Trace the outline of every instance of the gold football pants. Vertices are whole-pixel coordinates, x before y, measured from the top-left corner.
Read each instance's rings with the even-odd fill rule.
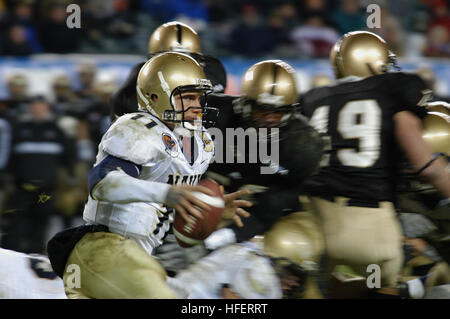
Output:
[[[162,298],[175,299],[176,295],[166,284],[166,273],[162,266],[141,247],[134,241],[117,234],[105,232],[86,233],[75,246],[68,259],[63,277],[66,295],[71,299],[96,298],[138,298],[157,299]],[[77,265],[79,269],[79,281],[74,280],[73,266],[68,269],[69,265]]]
[[[347,205],[348,198],[336,197],[334,202],[315,197],[311,198],[313,209],[318,216],[325,236],[325,247],[328,260],[328,275],[330,275],[336,265],[348,265],[360,276],[367,277],[373,272],[367,272],[367,265],[374,264],[380,266],[381,287],[395,287],[398,276],[401,271],[403,261],[402,238],[401,227],[396,217],[392,202],[379,202],[379,208],[370,208]]]

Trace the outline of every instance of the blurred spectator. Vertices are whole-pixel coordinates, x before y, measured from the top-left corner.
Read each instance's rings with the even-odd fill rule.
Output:
[[[8,97],[3,103],[5,110],[5,112],[10,119],[15,119],[24,112],[25,104],[29,102],[30,100],[27,90],[28,88],[28,79],[26,75],[21,73],[14,73],[8,77],[7,81]]]
[[[402,25],[404,28],[408,29],[408,31],[416,33],[422,33],[426,32],[429,22],[432,16],[432,11],[429,5],[426,4],[427,0],[398,0],[389,2],[389,7],[390,11]]]
[[[28,85],[28,80],[26,75],[21,73],[14,73],[9,77],[7,81],[8,83],[8,87],[9,99],[15,101],[27,101],[28,99],[27,91]]]
[[[56,76],[53,80],[52,84],[54,99],[53,109],[58,116],[57,125],[66,135],[76,147],[76,162],[74,166],[74,174],[75,182],[68,184],[65,182],[67,178],[63,175],[59,180],[55,197],[55,207],[64,228],[72,227],[76,225],[81,217],[84,206],[84,202],[87,195],[87,187],[86,183],[89,169],[95,157],[88,127],[84,122],[86,115],[86,111],[89,104],[88,102],[78,98],[72,90],[70,78],[64,74]],[[50,229],[50,232],[55,231],[55,229]]]
[[[8,29],[6,40],[5,38],[3,43],[1,51],[2,55],[13,56],[26,56],[35,53],[30,42],[27,39],[26,34],[26,30],[22,26],[18,25],[14,25]]]
[[[444,96],[440,95],[437,91],[437,81],[436,76],[433,70],[429,67],[424,66],[419,68],[414,71],[414,73],[415,73],[421,77],[425,82],[428,88],[429,88],[434,91],[433,92],[433,101],[444,101],[450,103],[450,96]]]
[[[96,75],[97,69],[94,63],[89,61],[85,61],[80,64],[77,72],[80,88],[75,92],[78,98],[90,101],[91,102],[96,99],[96,95],[94,91],[94,82]]]
[[[391,12],[407,31],[406,38],[407,36],[404,56],[409,57],[416,57],[423,56],[426,49],[426,45],[427,41],[426,37],[426,33],[432,14],[431,8],[425,4],[425,1],[421,0],[401,0],[399,1],[391,2],[389,5]]]
[[[360,5],[359,0],[341,0],[340,2],[341,6],[332,14],[332,19],[341,34],[344,34],[348,32],[366,29],[366,18],[365,11]]]
[[[86,116],[86,112],[92,101],[88,101],[78,98],[71,88],[71,81],[66,74],[56,76],[53,80],[53,86],[52,84],[54,98],[53,107],[54,113],[59,117],[58,124],[61,129],[69,136],[76,140],[82,140],[90,138],[88,132],[80,132],[84,129],[80,123]]]
[[[66,115],[73,116],[77,118],[84,112],[86,108],[81,100],[80,100],[72,89],[70,80],[68,76],[64,74],[65,75],[59,75],[54,78],[52,82],[53,95],[54,97],[53,109],[56,115]]]
[[[406,34],[401,24],[397,18],[390,13],[388,6],[382,5],[380,10],[381,22],[381,28],[376,28],[369,30],[379,35],[389,44],[389,48],[392,52],[398,56],[405,56],[406,40],[407,42]]]
[[[88,0],[90,1],[86,1],[87,5],[87,8],[90,12],[92,14],[96,17],[100,19],[107,18],[111,18],[115,13],[117,0]]]
[[[58,173],[60,168],[67,168],[71,173],[74,157],[74,148],[67,137],[57,126],[49,104],[43,97],[36,97],[29,105],[29,112],[24,114],[14,126],[13,131],[13,139],[10,171],[14,179],[16,189],[14,194],[9,198],[7,206],[7,213],[2,215],[2,247],[28,253],[43,253],[45,248],[45,236],[48,220],[54,210],[54,194],[56,186]]]
[[[448,4],[443,1],[437,1],[437,3],[433,9],[434,16],[430,22],[427,33],[427,37],[428,41],[427,48],[425,54],[429,56],[433,56],[450,57],[450,16]]]
[[[6,7],[5,0],[0,0],[0,19],[3,16],[6,10]]]
[[[244,4],[242,7],[242,14],[239,21],[235,26],[231,33],[231,42],[230,49],[235,54],[240,54],[251,57],[260,57],[270,52],[273,47],[274,39],[271,31],[262,16],[259,12],[257,7],[251,4]]]
[[[329,13],[333,11],[335,3],[335,1],[321,0],[305,0],[301,1],[297,1],[299,6],[297,10],[302,20],[304,21],[312,15],[321,15],[328,25],[329,22],[328,20],[329,18]]]
[[[98,1],[86,1],[81,4],[81,12],[82,28],[84,31],[83,37],[80,44],[82,52],[92,53],[103,52],[106,50],[105,40],[106,29],[109,24],[109,18],[114,12],[108,8],[112,8],[112,1],[107,1],[103,4],[109,6],[102,9],[102,3]]]
[[[117,0],[114,7],[115,9],[115,13],[111,19],[111,21],[108,26],[108,33],[115,38],[121,39],[125,39],[133,36],[136,32],[136,25],[135,27],[136,22],[133,14],[129,10],[129,2],[125,0]]]
[[[66,12],[66,5],[56,2],[50,6],[48,15],[39,26],[39,33],[41,42],[45,52],[58,53],[68,53],[76,51],[78,49],[83,29],[73,28],[71,29],[67,27],[67,22],[66,20],[68,16]]]
[[[450,33],[444,26],[438,25],[431,28],[428,32],[427,40],[428,38],[427,48],[425,52],[426,56],[437,57],[450,57]]]
[[[197,23],[189,23],[195,30],[199,30],[199,24],[203,24],[205,26],[209,19],[208,11],[207,9],[205,0],[163,0],[165,1],[157,0],[140,0],[141,7],[149,13],[153,15],[157,12],[161,21],[182,20],[182,17],[197,21]]]
[[[94,145],[98,145],[100,142],[103,135],[108,129],[111,124],[111,117],[110,119],[111,110],[110,101],[113,94],[118,88],[117,83],[112,79],[106,79],[96,83],[94,87],[94,91],[98,97],[94,103],[90,106],[86,113],[86,119],[89,126],[90,137]],[[95,155],[97,152],[95,150]]]
[[[275,42],[276,46],[286,44],[292,44],[289,34],[291,29],[296,26],[300,23],[299,19],[297,18],[297,14],[296,7],[290,3],[286,3],[275,8],[269,16],[268,23],[274,35]]]
[[[238,8],[234,5],[232,1],[228,0],[206,0],[206,4],[209,15],[210,21],[212,23],[216,23],[225,22],[235,17],[235,13]]]
[[[5,33],[10,33],[12,28],[17,28],[15,27],[20,26],[23,31],[23,37],[26,39],[22,42],[26,42],[30,47],[30,52],[33,53],[40,52],[42,49],[38,39],[36,25],[34,21],[33,10],[32,4],[35,2],[32,0],[21,0],[12,2],[12,9],[10,14],[6,15],[1,24],[1,28],[7,32]]]
[[[291,33],[291,37],[299,51],[299,57],[305,57],[328,58],[330,50],[334,44],[339,38],[339,34],[333,29],[325,24],[323,17],[320,15],[312,15],[306,19],[306,24],[293,29]]]

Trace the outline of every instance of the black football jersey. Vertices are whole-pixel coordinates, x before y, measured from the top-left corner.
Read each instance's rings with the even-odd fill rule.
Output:
[[[296,114],[283,126],[279,128],[279,135],[274,135],[269,142],[257,134],[257,159],[249,156],[253,148],[253,155],[256,150],[249,145],[251,138],[246,138],[244,148],[239,147],[239,140],[229,131],[236,132],[240,128],[242,134],[249,129],[249,122],[243,120],[240,114],[235,114],[235,105],[240,97],[221,94],[210,94],[207,98],[207,105],[217,107],[220,111],[216,129],[222,132],[222,137],[214,140],[216,156],[216,161],[209,166],[208,172],[213,172],[229,178],[228,191],[233,192],[243,186],[250,191],[253,206],[245,209],[252,215],[245,220],[245,227],[230,226],[233,230],[238,242],[248,240],[258,234],[263,234],[282,216],[289,213],[303,210],[298,198],[302,191],[302,182],[316,170],[323,153],[323,143],[319,133],[308,124],[307,119]],[[239,153],[244,154],[244,162],[239,162]],[[260,151],[264,143],[267,143],[265,151]],[[225,162],[231,153],[232,161]],[[271,142],[277,140],[278,148]],[[223,162],[217,162],[218,157]],[[263,154],[269,155],[266,159]]]
[[[257,127],[255,137],[256,147],[249,146],[252,140],[249,136],[245,136],[245,144],[242,144],[243,140],[236,137],[240,131],[243,135],[251,129],[239,114],[235,113],[233,104],[240,97],[214,93],[207,96],[207,104],[220,109],[216,127],[208,128],[214,140],[216,161],[210,165],[209,170],[225,176],[230,176],[232,180],[231,189],[235,190],[245,184],[271,185],[276,184],[282,185],[293,184],[299,184],[316,169],[317,164],[322,155],[323,147],[319,134],[308,124],[307,119],[299,115],[293,116],[286,125],[279,128],[279,136],[275,137],[278,146],[272,141],[261,140],[261,130]],[[215,138],[214,130],[221,131],[221,138]]]
[[[325,136],[327,154],[322,158],[320,169],[307,183],[308,191],[313,195],[329,195],[349,197],[363,202],[394,201],[396,166],[400,154],[395,140],[393,115],[398,112],[409,111],[421,118],[426,116],[426,109],[422,106],[431,96],[431,92],[417,75],[398,72],[384,74],[358,80],[342,81],[338,85],[316,88],[311,90],[303,95],[300,100],[302,113],[310,119],[310,124]]]

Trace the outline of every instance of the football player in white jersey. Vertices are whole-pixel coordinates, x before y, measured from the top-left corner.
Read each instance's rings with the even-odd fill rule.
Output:
[[[195,299],[264,299],[299,298],[323,298],[313,278],[317,271],[319,259],[323,252],[323,239],[320,231],[312,215],[304,212],[299,212],[279,219],[263,237],[256,238],[250,242],[229,245],[216,250],[180,272],[174,277],[168,279],[168,284],[184,298]]]
[[[53,271],[50,263],[47,257],[35,254],[30,255],[14,251],[0,248],[0,299],[66,299],[63,282]]]
[[[214,146],[210,136],[203,127],[202,116],[208,109],[199,102],[211,88],[210,81],[206,79],[201,66],[192,58],[184,54],[171,52],[157,55],[145,63],[139,73],[136,87],[140,112],[121,115],[103,136],[94,166],[89,173],[89,196],[83,216],[88,225],[60,232],[48,243],[48,252],[53,268],[58,275],[64,278],[66,293],[69,298],[176,298],[175,294],[166,284],[166,271],[152,256],[154,248],[161,245],[173,221],[175,212],[187,221],[193,216],[203,218],[202,210],[207,211],[208,205],[190,193],[195,191],[214,196],[213,192],[205,187],[195,186],[213,158]],[[240,216],[249,215],[242,207],[248,207],[252,203],[236,199],[246,191],[225,195],[225,206],[224,217],[241,224]],[[74,285],[71,281],[73,277],[69,271],[69,265],[77,265],[80,269],[80,285]]]

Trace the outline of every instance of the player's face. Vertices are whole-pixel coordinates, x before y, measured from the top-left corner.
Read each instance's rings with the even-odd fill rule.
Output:
[[[193,123],[198,117],[202,112],[201,105],[200,101],[203,94],[202,92],[193,91],[191,92],[185,92],[181,94],[175,94],[175,106],[177,111],[185,110],[184,116],[184,120]]]

